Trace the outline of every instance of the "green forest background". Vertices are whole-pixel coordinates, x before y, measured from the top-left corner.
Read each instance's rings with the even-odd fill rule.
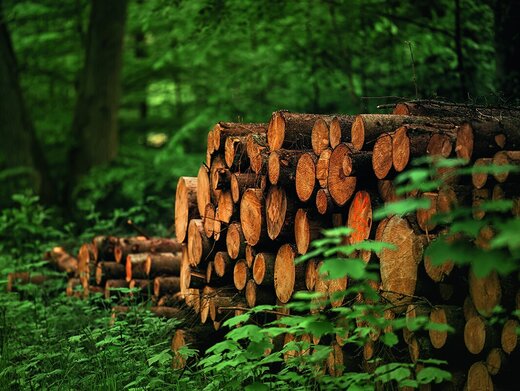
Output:
[[[12,206],[12,194],[30,190],[39,195],[46,204],[57,206],[65,221],[76,220],[78,227],[89,226],[88,218],[116,216],[114,229],[123,228],[126,218],[133,218],[158,235],[171,228],[176,179],[180,175],[193,175],[204,158],[206,133],[216,121],[267,122],[272,111],[280,109],[318,113],[353,113],[377,111],[376,105],[417,97],[485,104],[516,104],[519,96],[519,10],[518,1],[480,0],[403,1],[357,0],[258,1],[254,0],[130,0],[40,0],[36,1],[0,0],[0,205]]]

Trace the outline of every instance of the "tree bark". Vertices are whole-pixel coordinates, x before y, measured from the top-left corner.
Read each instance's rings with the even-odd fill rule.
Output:
[[[94,166],[108,163],[116,157],[119,143],[118,118],[118,113],[121,85],[121,75],[123,56],[123,42],[126,18],[127,0],[118,0],[107,2],[103,0],[93,0],[90,16],[85,61],[80,83],[72,127],[75,135],[76,145],[71,149],[70,157],[73,181],[85,174]]]
[[[18,75],[17,62],[3,10],[0,3],[0,88],[1,92],[0,97],[0,136],[2,140],[0,147],[0,171],[8,172],[7,181],[1,183],[0,203],[7,206],[11,201],[11,195],[22,191],[28,188],[41,196],[44,202],[51,202],[54,195],[48,172],[47,163],[40,145],[36,137],[35,130],[24,100]]]

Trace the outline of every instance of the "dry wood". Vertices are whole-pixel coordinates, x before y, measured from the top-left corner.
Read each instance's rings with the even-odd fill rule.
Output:
[[[114,261],[114,247],[118,244],[119,240],[118,238],[111,236],[96,236],[93,240],[93,244],[95,248],[93,254],[92,261]]]
[[[355,117],[350,115],[342,115],[338,116],[335,116],[330,123],[329,128],[329,140],[331,148],[334,148],[342,142],[351,142],[351,130]]]
[[[487,212],[480,208],[480,205],[486,201],[489,200],[490,196],[489,189],[485,188],[475,189],[472,192],[472,210],[474,219],[478,220],[482,220]]]
[[[288,148],[300,149],[312,147],[312,132],[315,122],[319,119],[325,120],[327,124],[335,117],[328,115],[307,114],[293,113],[285,111],[278,111],[273,113],[268,126],[267,135],[267,140],[271,151],[278,150],[283,147]]]
[[[345,277],[328,281],[328,299],[329,297],[331,307],[336,308],[342,306],[344,299],[345,294],[342,292],[347,289],[348,281],[347,275]]]
[[[448,259],[439,265],[434,265],[432,262],[430,257],[425,256],[423,261],[425,270],[427,275],[435,282],[439,283],[447,279],[453,270],[455,264],[450,260]]]
[[[230,257],[227,252],[221,251],[220,251],[215,254],[215,257],[213,263],[215,274],[220,277],[224,277],[224,275],[231,275],[230,269],[231,269],[233,263],[232,262]]]
[[[423,209],[418,209],[416,213],[416,220],[418,225],[421,229],[427,233],[433,230],[437,225],[435,221],[432,221],[432,217],[434,217],[437,213],[437,205],[438,193],[434,192],[424,192],[417,197],[422,198],[428,200],[430,204],[429,208]]]
[[[130,292],[129,296],[133,297],[137,295],[147,297],[151,297],[153,292],[153,285],[152,287],[153,282],[151,280],[141,279],[132,279],[128,284],[128,288],[137,291],[135,292]],[[164,305],[159,301],[158,304],[159,306]],[[162,303],[166,302],[163,299]]]
[[[378,179],[383,179],[390,175],[393,165],[392,135],[386,133],[379,136],[375,142],[373,149],[372,162],[372,166],[374,173]]]
[[[324,215],[328,213],[332,213],[336,209],[329,192],[328,189],[318,189],[316,196],[315,205],[316,203],[316,209],[320,215]]]
[[[266,184],[265,181],[265,177],[252,173],[234,173],[231,177],[231,191],[232,199],[234,203],[238,203],[240,200],[244,192],[249,188],[259,188],[263,190]]]
[[[233,271],[233,281],[236,289],[240,291],[244,289],[248,280],[251,278],[251,272],[245,260],[241,259],[236,262]]]
[[[106,299],[114,298],[119,299],[122,297],[126,295],[126,293],[122,293],[121,290],[123,288],[128,288],[128,281],[127,281],[123,279],[110,279],[112,280],[107,280],[105,284],[104,293]]]
[[[199,324],[188,328],[180,328],[176,330],[172,340],[171,347],[173,354],[172,365],[173,369],[180,369],[185,368],[189,361],[187,357],[182,353],[185,347],[196,350],[201,353],[217,342],[222,338],[222,333],[216,333],[212,325],[207,324],[203,325]]]
[[[365,191],[357,191],[355,194],[349,208],[347,220],[347,226],[353,230],[347,241],[351,244],[359,243],[369,238],[372,227],[372,202],[370,194]]]
[[[509,165],[520,166],[520,151],[498,151],[494,156],[492,162],[493,166],[500,166]],[[509,176],[509,171],[503,171],[505,172],[496,173],[492,176],[500,183],[506,182]]]
[[[244,193],[240,205],[240,220],[243,233],[247,243],[254,246],[267,237],[267,229],[265,221],[265,202],[262,189],[254,188],[249,188]]]
[[[468,391],[493,391],[494,389],[493,383],[486,366],[484,362],[480,361],[472,364],[468,371],[467,377],[467,381],[464,389]]]
[[[211,184],[214,189],[225,190],[229,190],[231,186],[231,178],[232,174],[230,170],[226,168],[221,168],[216,171],[216,173]]]
[[[179,253],[150,253],[147,258],[145,270],[146,275],[150,278],[154,278],[158,276],[168,275],[173,276],[180,276],[182,258]]]
[[[431,358],[432,354],[433,348],[430,341],[428,337],[412,335],[408,343],[408,347],[410,358],[413,363],[417,363],[421,360]]]
[[[245,250],[246,246],[245,237],[242,228],[241,224],[238,222],[232,222],[228,227],[226,238],[226,242],[227,252],[231,259],[236,259],[245,257]]]
[[[201,165],[198,172],[196,184],[197,184],[197,188],[196,192],[198,212],[199,216],[203,219],[206,205],[211,201],[211,193],[210,178],[209,169],[206,165]]]
[[[249,159],[250,167],[253,172],[257,174],[264,174],[267,170],[268,150],[266,142],[265,134],[250,134],[247,138],[246,144],[247,154]]]
[[[508,354],[513,353],[517,349],[518,345],[518,336],[517,331],[520,326],[518,320],[514,319],[508,319],[505,323],[502,329],[501,336],[501,346],[504,352]]]
[[[122,238],[119,240],[119,244],[115,249],[115,258],[116,262],[125,262],[129,254],[149,252],[153,253],[164,252],[176,252],[181,251],[182,244],[175,239],[161,238],[152,238],[148,239],[143,237],[137,237],[133,238],[129,237],[130,238]]]
[[[225,143],[225,152],[224,154],[226,166],[234,170],[240,170],[245,168],[249,162],[249,159],[246,152],[246,136],[235,136],[226,138]]]
[[[202,291],[200,298],[200,323],[204,325],[207,321],[209,317],[210,307],[211,301],[213,297],[215,294],[215,290],[214,288],[209,286],[205,286]]]
[[[178,241],[182,243],[186,238],[188,224],[189,220],[198,217],[197,198],[197,178],[193,177],[180,177],[177,184],[175,203],[175,234]]]
[[[349,176],[351,171],[348,162],[352,160],[350,156],[352,151],[347,144],[341,142],[333,151],[329,160],[329,169],[327,183],[327,187],[333,200],[337,205],[342,206],[352,197],[356,186],[356,176]]]
[[[222,311],[219,309],[233,306],[237,304],[237,296],[231,287],[229,288],[222,288],[216,291],[212,298],[211,297],[209,312],[211,320],[214,322],[220,323],[229,317],[230,313],[226,311]],[[219,325],[214,325],[216,330],[219,328]]]
[[[268,288],[267,287],[263,288],[263,287],[257,285],[254,280],[251,279],[247,281],[245,292],[246,301],[248,306],[251,307],[268,304],[272,305],[276,303],[276,297],[273,291],[272,286]]]
[[[316,154],[310,152],[301,155],[298,161],[296,169],[295,181],[296,193],[300,201],[305,202],[309,201],[315,193],[316,183],[316,166],[317,158]]]
[[[48,251],[44,255],[44,259],[49,261],[51,266],[58,271],[67,273],[69,276],[76,275],[78,271],[78,260],[72,256],[62,247],[57,246]],[[87,244],[87,246],[92,246],[91,244]]]
[[[106,262],[102,261],[98,262],[96,266],[95,279],[97,285],[104,285],[107,280],[114,279],[124,279],[126,274],[126,270],[125,265],[113,262]]]
[[[316,179],[318,183],[321,188],[326,188],[327,186],[328,179],[329,163],[331,154],[333,150],[330,148],[325,148],[319,155],[318,159],[316,163]]]
[[[266,253],[258,253],[255,257],[252,270],[252,273],[254,281],[257,285],[268,286],[274,286],[274,267],[276,258],[276,254]]]
[[[323,118],[318,118],[314,123],[311,133],[311,145],[313,150],[316,155],[320,155],[325,149],[329,147],[329,127],[327,123]]]
[[[395,310],[398,311],[400,305],[409,304],[415,292],[417,281],[418,265],[422,257],[424,238],[415,233],[406,220],[398,216],[393,216],[388,221],[382,232],[381,239],[383,242],[390,243],[396,246],[395,250],[386,248],[381,251],[380,256],[380,267],[383,295],[391,303],[396,306]]]
[[[321,236],[321,231],[328,227],[325,220],[319,218],[314,214],[312,209],[305,209],[299,208],[296,213],[294,224],[294,234],[297,250],[299,254],[306,254],[310,246],[310,243]]]
[[[209,172],[210,197],[212,202],[217,203],[222,190],[218,188],[215,184],[218,184],[220,170],[226,169],[226,165],[223,157],[217,154],[212,160]]]
[[[317,263],[315,260],[311,259],[309,260],[308,260],[306,264],[305,279],[305,285],[307,289],[307,290],[312,291],[314,290],[316,284],[317,276]]]
[[[154,280],[154,286],[153,288],[155,297],[159,297],[166,294],[171,294],[175,293],[180,292],[180,277],[156,277]]]
[[[66,292],[66,296],[70,297],[74,296],[77,297],[81,297],[82,293],[78,288],[81,288],[81,282],[79,278],[69,278],[67,282]]]
[[[78,262],[78,276],[81,282],[84,291],[88,291],[88,289],[92,273],[94,273],[94,265],[96,261],[96,253],[98,252],[97,247],[93,244],[86,243],[81,246],[79,250],[77,258]],[[102,244],[106,237],[96,237]],[[113,261],[113,247],[111,257]]]
[[[238,214],[238,208],[232,200],[232,196],[230,191],[222,191],[219,198],[213,226],[213,237],[215,241],[219,240],[222,233],[226,228],[231,220]]]
[[[203,221],[203,226],[204,232],[207,238],[212,238],[213,236],[214,229],[215,215],[215,207],[212,203],[208,203],[205,208],[204,216]]]
[[[7,283],[6,288],[7,292],[15,291],[16,287],[22,285],[32,284],[37,285],[41,285],[50,278],[44,275],[39,274],[35,274],[28,272],[15,272],[13,273],[9,273],[7,277]]]
[[[472,172],[472,182],[474,187],[478,189],[483,188],[486,184],[488,180],[488,173],[482,172]],[[480,158],[475,160],[473,167],[477,170],[481,167],[486,167],[492,164],[493,160],[492,158]]]
[[[430,322],[435,324],[448,325],[453,328],[453,332],[441,331],[434,329],[429,329],[429,336],[433,347],[437,349],[441,349],[447,345],[451,345],[459,341],[464,329],[464,318],[462,308],[454,306],[437,306],[430,312]]]
[[[474,305],[470,295],[467,295],[465,299],[463,304],[463,308],[464,318],[466,322],[473,317],[479,315]]]
[[[126,281],[128,282],[133,279],[143,279],[148,278],[147,269],[148,253],[140,253],[136,254],[129,254],[126,259]]]
[[[279,184],[285,186],[291,185],[294,183],[296,175],[296,169],[298,161],[303,154],[310,151],[305,149],[301,150],[292,150],[280,149],[275,151],[270,152],[268,160],[268,178],[271,184],[275,185]]]
[[[469,292],[474,305],[480,315],[487,317],[491,316],[493,309],[501,302],[502,296],[502,291],[500,281],[496,271],[493,271],[484,277],[478,277],[470,270],[468,279],[469,285]]]
[[[305,265],[301,263],[295,264],[296,251],[293,245],[287,244],[283,244],[280,248],[276,256],[274,272],[274,285],[276,294],[280,302],[287,303],[295,291],[305,289]]]
[[[248,123],[239,123],[223,122],[219,122],[214,126],[212,130],[213,134],[213,147],[214,151],[218,151],[225,146],[225,139],[229,137],[246,136],[251,133],[261,134],[266,132],[266,124]]]
[[[248,266],[248,267],[252,267],[257,253],[256,249],[252,246],[248,244],[247,243],[245,250],[245,259]]]
[[[476,316],[469,319],[466,323],[464,329],[464,342],[469,352],[476,355],[488,350],[497,344],[498,340],[498,336],[493,327],[480,316]]]
[[[331,350],[328,357],[326,361],[327,368],[327,372],[328,372],[330,376],[337,377],[342,375],[344,370],[346,369],[344,365],[344,358],[343,351],[341,347],[336,341],[331,344]]]
[[[212,245],[210,241],[206,236],[204,232],[202,220],[198,219],[193,219],[189,221],[188,234],[188,256],[190,265],[195,266],[202,262],[207,260],[207,258],[210,254],[212,249]]]
[[[270,239],[274,240],[280,237],[287,240],[293,238],[293,228],[295,216],[295,209],[294,204],[291,199],[287,197],[286,193],[283,187],[277,186],[271,186],[268,191],[265,203],[266,213],[266,219],[267,233]]]

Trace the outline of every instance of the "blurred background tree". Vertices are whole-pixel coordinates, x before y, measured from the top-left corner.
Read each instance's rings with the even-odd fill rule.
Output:
[[[11,193],[29,188],[42,195],[47,202],[69,206],[68,213],[80,221],[87,212],[95,209],[104,214],[138,205],[149,206],[149,220],[171,225],[172,200],[178,175],[194,175],[203,157],[206,132],[217,121],[265,122],[276,108],[318,113],[374,111],[376,106],[400,98],[438,98],[476,103],[518,104],[520,85],[518,69],[520,47],[518,27],[519,1],[442,0],[438,1],[328,0],[286,1],[262,0],[128,0],[104,1],[72,0],[52,1],[0,0],[0,137],[0,203],[8,206]]]

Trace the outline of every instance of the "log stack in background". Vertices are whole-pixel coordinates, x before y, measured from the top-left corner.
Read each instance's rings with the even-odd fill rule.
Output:
[[[460,157],[478,165],[520,163],[520,112],[452,105],[439,107],[427,104],[403,103],[396,106],[393,114],[329,115],[300,114],[283,111],[274,112],[268,124],[219,123],[209,132],[206,159],[196,177],[181,177],[178,183],[175,206],[175,231],[182,248],[180,275],[180,291],[187,305],[200,315],[200,323],[219,329],[224,318],[258,304],[286,304],[298,290],[316,291],[329,296],[349,286],[348,278],[326,282],[318,275],[319,259],[295,265],[295,258],[309,251],[311,241],[320,237],[321,229],[347,225],[355,230],[347,241],[354,243],[371,238],[395,244],[398,250],[385,249],[378,254],[362,251],[354,256],[379,265],[381,282],[375,286],[392,309],[384,315],[390,319],[422,313],[438,323],[448,323],[456,329],[454,335],[433,331],[416,333],[405,329],[402,342],[408,347],[409,359],[414,362],[428,358],[453,358],[453,353],[465,358],[453,363],[450,369],[468,390],[487,389],[508,379],[510,365],[518,365],[517,335],[511,332],[518,324],[518,319],[510,319],[505,325],[490,324],[491,309],[499,304],[511,311],[519,306],[518,278],[506,281],[495,274],[482,279],[447,260],[442,266],[434,266],[423,254],[426,247],[444,228],[429,220],[437,213],[449,211],[461,206],[476,206],[485,199],[515,198],[515,206],[511,213],[518,217],[519,177],[511,175],[475,175],[471,178],[453,177],[434,191],[406,195],[431,199],[431,208],[406,217],[393,216],[376,224],[372,218],[372,209],[397,199],[392,182],[395,175],[409,167],[412,159],[425,156]],[[336,336],[328,362],[328,373],[339,374],[339,363],[358,362],[346,371],[370,367],[368,360],[386,352],[378,345],[377,335],[353,361],[352,350],[342,346],[343,336]],[[491,227],[483,227],[476,244],[485,249],[494,233]],[[189,339],[176,334],[172,346],[175,351]],[[330,306],[347,305],[341,300],[334,299]],[[483,218],[484,212],[475,212],[475,219]]]

